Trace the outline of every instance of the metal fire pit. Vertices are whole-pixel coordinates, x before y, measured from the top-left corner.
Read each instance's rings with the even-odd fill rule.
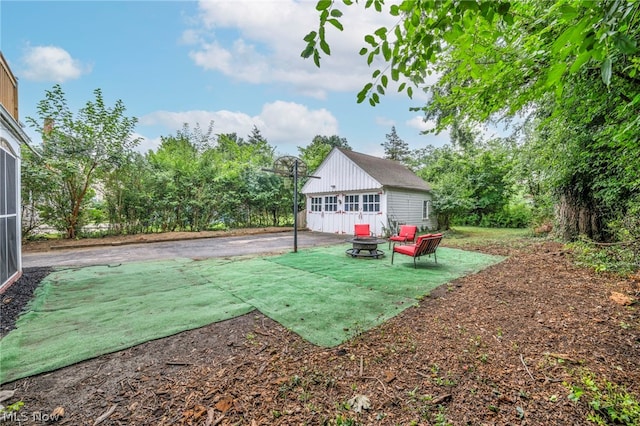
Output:
[[[346,255],[356,258],[374,258],[376,259],[384,256],[384,251],[378,249],[378,245],[386,243],[386,240],[373,237],[354,237],[346,240],[346,242],[352,243],[352,248],[346,250]]]

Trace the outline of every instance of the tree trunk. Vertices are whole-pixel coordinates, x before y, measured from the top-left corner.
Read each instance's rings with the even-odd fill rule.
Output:
[[[450,229],[450,221],[451,215],[449,214],[439,214],[437,218],[439,229],[444,230],[446,230],[445,231]]]
[[[566,241],[572,241],[583,235],[595,241],[602,241],[603,237],[602,220],[598,211],[596,202],[591,197],[570,188],[565,188],[559,197],[559,201],[556,207],[556,221],[555,232],[558,237]]]

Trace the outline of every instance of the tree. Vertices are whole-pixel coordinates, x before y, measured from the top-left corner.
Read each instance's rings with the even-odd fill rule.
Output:
[[[453,148],[454,137],[452,135],[452,144],[438,148],[432,147],[414,151],[412,155],[417,174],[433,186],[434,198],[434,207],[438,213],[438,222],[446,228],[453,222],[460,224],[504,227],[528,225],[511,216],[507,208],[520,186],[513,181],[514,155],[515,150],[510,142],[498,139],[483,143],[470,139],[466,149]]]
[[[452,220],[457,216],[462,215],[472,209],[474,204],[471,195],[471,191],[467,186],[463,177],[452,174],[448,174],[440,178],[438,183],[434,184],[433,193],[434,191],[433,203],[433,207],[437,214],[440,228],[446,230],[450,229]]]
[[[198,148],[198,142],[187,125],[175,135],[161,137],[161,143],[157,150],[148,154],[148,159],[154,171],[153,177],[152,196],[156,206],[155,211],[162,214],[162,219],[159,224],[162,230],[171,231],[182,229],[201,230],[202,224],[198,218],[207,210],[207,206],[201,203],[202,191],[207,189],[200,175],[200,170],[202,165],[201,156],[202,152]]]
[[[267,141],[262,135],[260,131],[257,126],[253,125],[252,131],[248,138],[248,143],[256,145],[263,144],[267,143]]]
[[[273,194],[274,181],[270,179],[263,179],[256,176],[262,168],[270,167],[273,163],[273,149],[264,138],[256,138],[255,131],[251,138],[253,142],[248,144],[234,134],[218,135],[216,147],[211,151],[211,161],[217,166],[211,183],[217,192],[218,198],[218,212],[224,219],[225,224],[235,226],[239,224],[251,226],[253,218],[265,209],[264,198],[262,192]],[[272,206],[277,204],[283,199],[279,197],[272,197]]]
[[[55,185],[49,178],[49,172],[46,168],[42,167],[42,161],[37,152],[32,151],[30,146],[25,145],[21,146],[21,228],[22,238],[25,239],[39,226],[44,224],[40,212],[43,201],[49,193],[55,189]]]
[[[437,123],[436,130],[445,129],[461,118],[476,122],[512,117],[519,113],[533,113],[539,120],[539,132],[554,136],[551,140],[541,139],[547,150],[558,157],[547,168],[546,174],[556,178],[552,187],[559,210],[560,235],[570,239],[582,233],[597,239],[607,238],[603,226],[627,210],[630,189],[637,185],[637,176],[628,171],[638,167],[639,150],[636,137],[640,130],[640,59],[638,45],[640,37],[640,3],[629,0],[581,2],[576,0],[559,0],[554,2],[520,1],[406,0],[390,6],[389,14],[399,19],[391,28],[383,27],[364,37],[366,45],[360,51],[369,65],[375,64],[372,79],[358,94],[357,102],[367,99],[374,107],[394,82],[411,97],[414,88],[429,89],[432,98],[421,110]],[[319,29],[306,35],[307,46],[302,54],[320,64],[320,52],[331,54],[325,29],[328,24],[342,31],[341,14],[334,1],[319,1],[316,7],[320,15]],[[370,0],[364,6],[382,12],[382,0]],[[430,87],[424,87],[428,75],[437,76],[437,82]],[[563,123],[571,125],[561,137]],[[557,152],[567,152],[567,156],[558,156]],[[342,2],[347,6],[354,3],[349,0]]]
[[[152,191],[155,175],[147,157],[137,152],[133,152],[129,159],[103,178],[103,191],[110,231],[117,234],[124,234],[128,235],[145,232],[152,232],[157,224],[155,220],[159,212],[156,200]]]
[[[397,19],[391,28],[381,27],[363,38],[366,44],[360,51],[369,65],[378,60],[371,80],[358,95],[358,103],[368,98],[372,105],[379,103],[391,81],[400,83],[399,89],[412,97],[413,87],[423,85],[426,76],[448,68],[453,70],[452,75],[465,74],[470,84],[466,87],[457,87],[460,93],[481,95],[471,107],[476,108],[481,97],[486,96],[485,115],[489,115],[509,105],[513,111],[544,93],[562,93],[564,77],[592,65],[599,66],[601,78],[607,86],[613,78],[634,78],[640,68],[637,37],[640,5],[632,0],[610,2],[603,0],[584,3],[576,0],[559,0],[552,3],[533,0],[521,0],[516,2],[484,0],[475,1],[457,0],[404,0],[389,6],[388,13]],[[319,0],[316,5],[319,16],[319,29],[311,31],[303,38],[307,45],[300,55],[305,58],[312,57],[319,68],[321,52],[330,56],[331,49],[327,39],[327,24],[341,31],[345,28],[340,20],[343,14],[333,0]],[[521,70],[520,81],[529,84],[504,86],[502,75],[512,73],[512,67]],[[368,0],[363,7],[383,13],[384,0]],[[478,92],[477,81],[482,81],[485,87],[500,90]],[[359,4],[350,0],[342,0],[345,6]],[[488,83],[495,78],[497,84]]]
[[[113,107],[107,107],[100,89],[94,90],[95,100],[87,102],[85,106],[79,110],[76,117],[70,110],[60,85],[55,85],[50,91],[46,91],[45,98],[38,103],[37,110],[39,118],[27,118],[27,122],[41,134],[43,143],[39,150],[42,157],[41,162],[29,163],[47,173],[51,191],[45,194],[45,202],[40,212],[45,221],[65,233],[67,238],[75,238],[83,223],[83,213],[93,188],[101,174],[107,173],[120,165],[140,141],[131,135],[138,119],[124,116],[125,107],[122,101],[118,100]]]
[[[404,141],[397,135],[395,126],[392,126],[391,133],[386,135],[386,141],[380,145],[384,147],[385,154],[384,158],[397,161],[402,163],[406,163],[410,153],[409,145]]]

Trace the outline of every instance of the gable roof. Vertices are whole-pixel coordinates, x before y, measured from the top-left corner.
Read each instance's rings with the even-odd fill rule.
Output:
[[[393,160],[385,159],[336,147],[339,151],[352,161],[359,167],[373,178],[379,182],[382,186],[425,191],[431,191],[431,187],[422,179],[405,166],[398,162]]]

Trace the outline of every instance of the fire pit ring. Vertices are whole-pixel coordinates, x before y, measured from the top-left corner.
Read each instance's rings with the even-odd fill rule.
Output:
[[[384,251],[378,249],[378,245],[386,243],[386,240],[375,237],[356,237],[345,240],[352,244],[352,248],[346,250],[346,255],[356,258],[373,258],[377,259],[385,255]]]

